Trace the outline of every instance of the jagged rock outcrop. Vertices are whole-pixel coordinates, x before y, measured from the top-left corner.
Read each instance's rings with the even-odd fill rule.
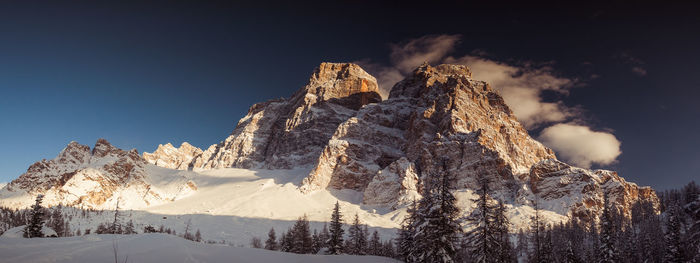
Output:
[[[193,159],[188,166],[197,169],[223,168],[227,167],[289,169],[295,167],[313,165],[319,154],[333,134],[338,125],[354,115],[365,104],[381,101],[376,80],[357,65],[349,63],[322,63],[313,73],[307,85],[287,99],[277,99],[253,105],[249,110],[247,115],[240,120],[231,135],[219,144],[213,145]],[[185,169],[183,165],[176,169]]]
[[[172,144],[168,143],[164,145],[159,145],[157,149],[152,153],[143,152],[143,158],[150,163],[158,166],[172,169],[183,170],[191,169],[192,160],[203,153],[202,150],[184,141],[179,148],[175,148]]]
[[[116,148],[104,139],[99,139],[91,151],[89,146],[71,142],[55,159],[36,162],[28,168],[27,172],[11,182],[4,188],[0,190],[0,205],[11,207],[26,207],[32,204],[34,197],[38,194],[45,194],[44,204],[49,206],[61,204],[89,208],[113,208],[118,199],[123,205],[133,208],[168,202],[196,190],[196,186],[185,175],[179,175],[168,179],[166,183],[161,182],[156,172],[162,168],[151,166],[139,154],[135,149],[127,151]]]
[[[640,187],[633,183],[627,182],[614,171],[604,170],[593,170],[575,167],[553,159],[548,159],[535,164],[526,177],[533,193],[537,198],[539,205],[563,214],[569,212],[574,216],[585,221],[595,220],[599,216],[603,209],[605,195],[607,195],[611,203],[624,215],[631,216],[631,207],[636,201],[643,200],[651,201],[658,209],[659,201],[655,194],[654,190],[649,187]]]

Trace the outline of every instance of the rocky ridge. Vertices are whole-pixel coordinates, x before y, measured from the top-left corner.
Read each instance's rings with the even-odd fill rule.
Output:
[[[31,165],[26,172],[0,190],[0,205],[8,207],[26,207],[33,201],[33,197],[39,194],[45,195],[44,205],[56,205],[60,204],[88,208],[102,208],[113,209],[118,200],[122,200],[122,205],[134,208],[169,202],[196,190],[196,185],[189,180],[184,172],[176,178],[169,178],[167,183],[158,182],[158,171],[163,169],[150,164],[134,149],[127,151],[116,148],[104,139],[99,139],[91,151],[89,146],[73,142],[69,143],[59,154],[56,158],[49,160],[42,160]],[[140,198],[131,198],[131,194]]]

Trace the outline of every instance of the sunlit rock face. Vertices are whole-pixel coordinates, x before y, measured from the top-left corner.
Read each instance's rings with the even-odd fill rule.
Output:
[[[528,176],[532,191],[538,198],[542,204],[556,205],[556,203],[566,203],[572,215],[585,221],[595,220],[602,213],[605,195],[618,211],[627,216],[631,216],[631,208],[634,203],[641,200],[652,202],[655,207],[659,207],[659,201],[653,189],[649,187],[640,187],[633,183],[627,182],[614,171],[604,170],[592,170],[575,167],[553,159],[547,159],[533,166]]]
[[[194,158],[202,154],[202,150],[184,141],[179,148],[175,148],[172,144],[168,143],[164,145],[159,145],[157,149],[152,153],[143,152],[143,158],[150,163],[159,166],[172,169],[183,170],[191,169],[190,164]]]
[[[55,158],[51,160],[43,160],[35,163],[28,168],[27,172],[11,182],[0,191],[0,205],[8,207],[27,207],[33,203],[33,198],[39,194],[45,194],[44,205],[49,206],[60,204],[88,208],[106,208],[111,209],[116,206],[116,202],[121,201],[123,205],[133,208],[143,207],[172,201],[195,190],[197,186],[184,176],[175,175],[173,179],[169,177],[167,185],[163,185],[154,174],[147,161],[141,157],[135,149],[125,151],[115,147],[104,139],[99,139],[91,151],[89,146],[72,142]]]

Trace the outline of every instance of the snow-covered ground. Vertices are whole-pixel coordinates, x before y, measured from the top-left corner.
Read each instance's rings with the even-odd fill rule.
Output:
[[[335,191],[321,190],[306,194],[299,191],[299,181],[310,172],[308,167],[292,170],[264,170],[231,168],[197,171],[183,171],[154,167],[158,176],[152,177],[167,182],[168,172],[172,172],[173,177],[179,178],[183,172],[188,173],[187,178],[196,184],[197,189],[168,203],[131,210],[128,205],[141,197],[127,191],[117,194],[122,211],[120,219],[123,224],[132,219],[138,232],[142,234],[144,226],[150,225],[158,229],[161,225],[174,230],[179,234],[184,233],[187,222],[191,222],[191,232],[200,230],[203,240],[228,243],[238,246],[248,246],[251,238],[258,237],[264,240],[270,228],[274,228],[279,235],[293,225],[299,217],[307,215],[311,229],[321,230],[324,223],[329,221],[334,204],[338,201],[346,224],[350,223],[355,214],[358,214],[361,222],[368,225],[371,231],[377,230],[384,241],[393,238],[406,214],[405,208],[394,210],[384,207],[366,205],[362,204],[362,193],[350,190]],[[71,232],[78,230],[85,234],[87,228],[94,232],[98,224],[112,222],[114,214],[111,210],[97,211],[85,216],[78,209],[64,208],[64,216],[69,218]],[[526,227],[535,210],[528,206],[509,206],[508,214],[513,224],[511,230],[514,234],[519,228]],[[476,205],[471,201],[477,197],[471,190],[460,190],[455,193],[464,216],[468,215]],[[543,216],[554,222],[566,218],[561,215],[543,210]],[[154,184],[163,185],[162,181]],[[28,195],[24,198],[34,198]]]
[[[88,235],[79,237],[61,238],[36,238],[32,239],[16,238],[0,238],[0,262],[26,263],[59,262],[115,262],[114,246],[117,250],[118,262],[137,262],[141,263],[158,262],[299,262],[336,262],[340,263],[349,262],[398,262],[389,258],[370,256],[357,256],[343,255],[337,256],[315,255],[301,255],[260,249],[233,247],[225,245],[197,243],[167,234],[140,234],[136,235]]]

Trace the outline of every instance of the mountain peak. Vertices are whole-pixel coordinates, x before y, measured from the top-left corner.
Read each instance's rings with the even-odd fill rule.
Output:
[[[377,82],[375,78],[365,71],[358,65],[350,63],[335,63],[323,62],[314,70],[307,85],[295,93],[290,100],[293,101],[295,106],[300,107],[304,105],[310,105],[324,101],[328,101],[356,110],[365,104],[381,101]]]
[[[95,144],[93,148],[92,153],[93,155],[99,157],[103,157],[110,154],[110,153],[123,151],[122,150],[115,147],[109,142],[105,139],[103,138],[99,138]]]

